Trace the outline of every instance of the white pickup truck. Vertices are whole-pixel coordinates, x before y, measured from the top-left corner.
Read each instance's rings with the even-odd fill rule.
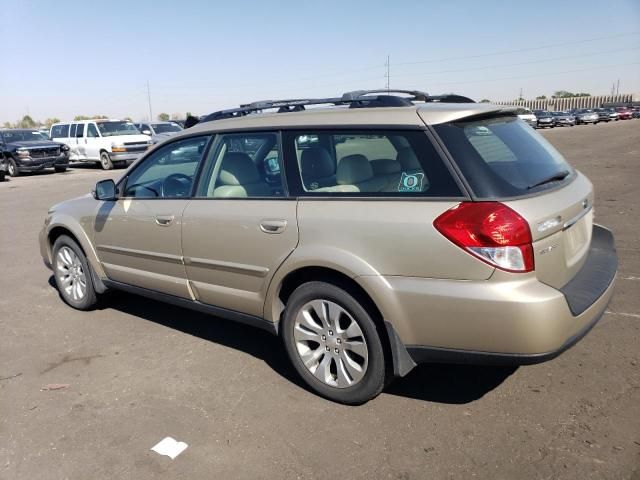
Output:
[[[125,166],[135,160],[152,145],[151,137],[140,133],[132,122],[112,119],[98,119],[69,122],[64,122],[52,124],[49,137],[54,141],[66,144],[70,149],[69,161],[74,162],[99,162],[103,169],[108,170],[116,166]]]

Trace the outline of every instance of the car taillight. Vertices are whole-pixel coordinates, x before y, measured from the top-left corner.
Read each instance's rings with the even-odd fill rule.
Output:
[[[534,261],[531,232],[528,223],[519,215],[509,207],[499,202],[463,202],[443,213],[433,223],[434,227],[450,241],[487,263],[500,269],[512,272],[529,272],[534,270]]]

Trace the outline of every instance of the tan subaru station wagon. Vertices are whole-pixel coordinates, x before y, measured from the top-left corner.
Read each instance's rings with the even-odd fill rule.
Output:
[[[281,337],[292,364],[311,389],[329,399],[348,404],[363,403],[379,394],[387,383],[423,362],[498,364],[530,364],[552,359],[581,339],[601,317],[612,295],[617,262],[612,232],[593,223],[593,185],[517,115],[517,109],[476,102],[458,95],[430,96],[420,91],[354,91],[335,98],[258,102],[204,116],[200,123],[153,147],[125,172],[120,181],[98,181],[93,194],[54,205],[48,212],[40,237],[41,254],[52,269],[62,299],[75,309],[90,310],[108,289],[123,290],[212,314],[211,323],[224,318],[263,328]]]

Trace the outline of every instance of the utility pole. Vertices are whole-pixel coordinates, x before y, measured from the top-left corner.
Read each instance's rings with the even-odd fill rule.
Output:
[[[385,87],[387,91],[387,93],[389,93],[390,87],[390,57],[391,56],[387,55],[387,59],[385,65],[385,71],[386,83]]]
[[[521,88],[520,87],[519,100],[524,100],[523,93],[523,89]]]
[[[151,102],[150,89],[149,82],[147,79],[147,89],[148,99],[149,117],[149,121],[153,121],[152,110]]]
[[[617,80],[616,95],[619,95],[619,89],[620,83],[620,79]]]

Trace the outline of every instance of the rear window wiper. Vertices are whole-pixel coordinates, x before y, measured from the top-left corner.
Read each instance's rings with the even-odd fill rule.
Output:
[[[532,185],[527,187],[528,190],[554,181],[559,181],[564,179],[571,173],[567,170],[562,170],[564,171],[557,172],[551,175]]]

